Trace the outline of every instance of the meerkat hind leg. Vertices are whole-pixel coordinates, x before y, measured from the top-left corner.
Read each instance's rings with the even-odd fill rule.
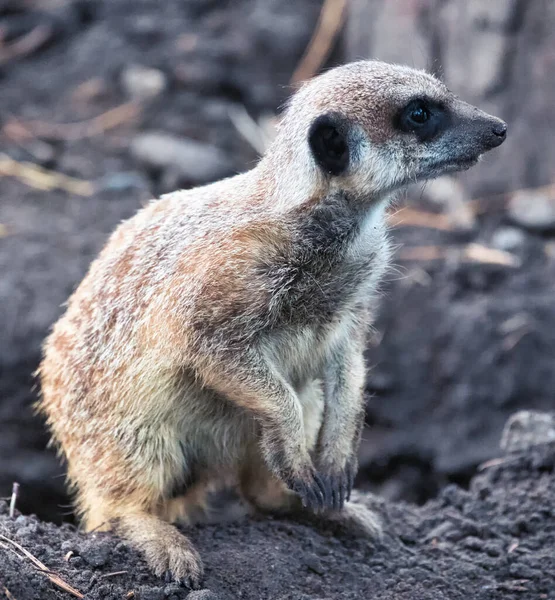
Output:
[[[165,578],[167,582],[176,580],[193,589],[198,589],[201,584],[203,573],[203,566],[200,556],[189,539],[178,531],[175,527],[156,516],[145,512],[124,515],[119,520],[117,531],[137,549],[142,552],[151,568],[157,576]]]

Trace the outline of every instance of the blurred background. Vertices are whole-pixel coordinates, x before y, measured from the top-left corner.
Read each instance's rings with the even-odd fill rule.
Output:
[[[10,495],[13,481],[21,483],[19,509],[56,521],[72,518],[62,472],[32,405],[37,393],[32,375],[39,363],[41,343],[72,291],[114,227],[157,194],[205,183],[252,167],[271,139],[279,108],[298,83],[331,66],[359,58],[376,58],[428,69],[442,78],[458,95],[509,122],[508,141],[469,172],[412,189],[391,214],[396,256],[369,351],[367,426],[361,450],[358,485],[392,499],[423,503],[449,481],[465,485],[481,463],[495,456],[505,419],[518,408],[555,408],[555,3],[549,0],[149,0],[0,0],[0,497]]]

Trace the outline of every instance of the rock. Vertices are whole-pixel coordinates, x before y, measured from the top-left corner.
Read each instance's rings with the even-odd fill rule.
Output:
[[[555,413],[523,410],[516,413],[508,420],[503,431],[500,446],[506,453],[525,450],[537,445],[551,442],[555,442]]]
[[[175,137],[169,134],[157,132],[146,132],[137,136],[131,144],[131,153],[135,159],[150,167],[166,170],[170,169],[179,174],[180,178],[191,184],[198,184],[210,182],[231,174],[234,170],[232,163],[222,151],[215,147],[195,140]]]
[[[164,588],[160,587],[150,587],[144,586],[139,589],[138,598],[137,600],[164,600],[165,598]]]
[[[322,564],[318,557],[314,555],[309,555],[303,559],[305,566],[311,571],[319,575],[324,575],[325,569]]]
[[[131,65],[124,70],[121,75],[121,84],[126,93],[132,98],[139,100],[145,100],[154,98],[159,96],[164,92],[167,87],[167,78],[160,70],[139,65]]]
[[[522,247],[526,239],[525,235],[521,230],[514,227],[507,226],[505,227],[499,227],[492,236],[491,241],[491,246],[500,250],[507,251],[512,251]]]
[[[183,588],[181,584],[176,582],[168,583],[164,588],[164,593],[165,597],[170,598],[177,596],[178,597],[182,597]]]
[[[214,593],[207,589],[202,590],[192,591],[186,596],[187,600],[218,600],[218,596]]]
[[[110,543],[106,541],[93,539],[87,539],[79,547],[79,554],[88,565],[92,567],[102,567],[108,562],[111,554],[112,547]]]
[[[428,181],[424,190],[424,194],[428,200],[441,207],[443,212],[447,214],[453,226],[460,230],[469,231],[473,229],[476,223],[475,216],[468,203],[470,198],[466,189],[460,181],[460,180],[452,176],[443,176],[434,180]]]
[[[547,231],[555,229],[555,200],[549,195],[544,193],[531,191],[520,191],[513,194],[508,207],[509,215],[513,222],[522,227],[535,231]]]

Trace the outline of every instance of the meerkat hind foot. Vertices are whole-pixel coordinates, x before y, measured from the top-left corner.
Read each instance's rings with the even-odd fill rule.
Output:
[[[163,521],[157,517],[147,514],[121,517],[118,529],[121,535],[130,542],[130,544],[142,553],[154,574],[162,578],[167,582],[176,581],[191,589],[200,589],[203,576],[203,566],[200,556],[188,538],[182,534],[172,525]]]

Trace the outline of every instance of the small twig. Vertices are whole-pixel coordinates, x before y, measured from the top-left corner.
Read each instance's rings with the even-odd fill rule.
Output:
[[[53,584],[67,592],[78,598],[84,598],[84,595],[64,580],[57,574],[49,570],[44,564],[21,545],[1,534],[0,533],[0,538],[13,546],[18,550],[34,564],[38,571],[44,573]]]
[[[416,247],[410,247],[401,249],[399,256],[401,260],[430,261],[444,258],[446,253],[444,248],[436,246],[420,246]]]
[[[31,187],[42,190],[49,191],[55,189],[63,189],[72,194],[84,196],[91,196],[94,192],[94,187],[91,182],[67,176],[58,172],[45,169],[29,162],[19,162],[13,159],[4,153],[0,153],[0,175],[15,177]]]
[[[121,575],[128,574],[129,571],[125,570],[123,570],[121,571],[113,572],[105,574],[100,576],[99,579],[104,579],[112,577]]]
[[[11,593],[4,585],[3,590],[4,588],[4,592],[8,600],[15,600],[14,596]]]
[[[388,216],[389,221],[393,227],[398,227],[409,226],[422,227],[446,231],[450,231],[453,229],[449,217],[445,215],[408,208],[404,208]]]
[[[464,255],[467,259],[473,262],[492,264],[497,264],[502,266],[517,267],[521,264],[518,258],[509,252],[487,247],[483,245],[475,243],[467,244]]]
[[[16,505],[19,493],[19,483],[15,482],[14,481],[12,488],[12,493],[10,501],[9,512],[9,516],[10,518],[14,518],[15,514]]]
[[[11,60],[31,54],[52,37],[53,32],[53,28],[48,25],[42,24],[37,26],[28,33],[17,40],[8,46],[5,46],[0,49],[0,65],[4,65]]]
[[[460,255],[463,260],[470,262],[486,264],[494,264],[502,266],[514,267],[518,267],[520,263],[517,257],[508,252],[490,248],[479,244],[471,243],[462,249]],[[441,259],[445,259],[454,249],[437,246],[419,246],[401,250],[399,257],[403,260],[429,261]]]
[[[291,78],[291,84],[296,85],[314,76],[325,62],[331,52],[335,40],[343,24],[347,5],[347,0],[325,0],[321,10],[317,25],[310,41],[300,62],[294,72]]]
[[[113,108],[91,119],[82,122],[72,123],[53,124],[38,120],[21,121],[15,118],[10,120],[3,128],[7,135],[17,135],[29,138],[37,136],[58,140],[72,141],[97,136],[120,125],[134,120],[140,113],[141,107],[135,103],[129,102]]]
[[[489,468],[509,463],[516,461],[520,457],[513,457],[510,456],[506,457],[502,457],[491,459],[481,464],[477,467],[477,471],[481,472]]]
[[[230,120],[236,129],[258,154],[263,155],[275,136],[276,131],[274,122],[268,117],[261,119],[257,122],[249,115],[245,107],[241,106],[231,106],[228,112]]]

